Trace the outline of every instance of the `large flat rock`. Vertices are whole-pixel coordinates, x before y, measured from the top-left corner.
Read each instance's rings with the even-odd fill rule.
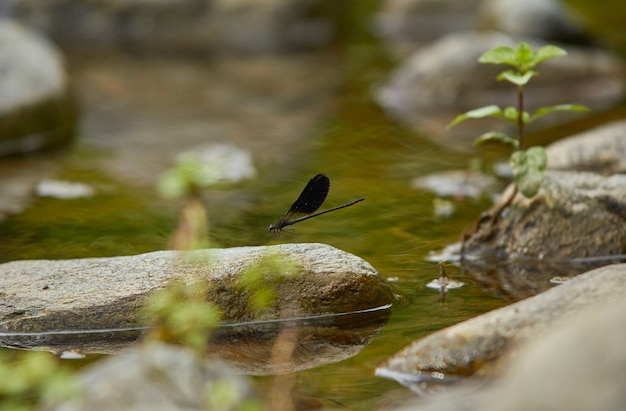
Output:
[[[327,245],[319,244],[284,244],[284,245],[201,250],[189,252],[163,251],[125,257],[58,260],[16,261],[0,265],[0,330],[7,332],[43,332],[65,330],[85,330],[114,329],[138,326],[135,311],[144,304],[146,297],[177,279],[198,282],[198,287],[206,287],[208,300],[221,306],[226,322],[234,322],[283,318],[286,312],[300,316],[359,311],[387,305],[393,302],[394,295],[389,287],[372,266],[360,258]],[[240,277],[254,266],[262,271],[263,283],[274,287],[277,296],[273,308],[260,312],[249,306],[245,290],[241,289]]]

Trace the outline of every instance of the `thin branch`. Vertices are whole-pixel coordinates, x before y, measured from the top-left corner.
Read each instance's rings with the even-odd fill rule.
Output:
[[[524,150],[524,123],[523,119],[524,101],[524,91],[523,86],[518,86],[518,116],[517,120],[518,132],[518,137],[519,143],[518,150]]]

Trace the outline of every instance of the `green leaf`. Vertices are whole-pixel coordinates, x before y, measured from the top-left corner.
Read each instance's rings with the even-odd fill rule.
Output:
[[[528,124],[530,116],[528,112],[524,111],[522,113],[522,120],[523,124]]]
[[[542,47],[535,51],[531,67],[532,67],[546,60],[566,55],[568,53],[563,49],[553,45],[547,45]]]
[[[529,43],[525,42],[520,42],[517,46],[515,52],[516,59],[518,68],[524,72],[531,67],[533,60],[533,52],[531,47]]]
[[[489,50],[482,54],[479,59],[479,63],[490,64],[504,64],[511,65],[517,67],[517,63],[516,54],[514,50],[510,47],[506,46],[501,46]]]
[[[490,116],[498,118],[505,119],[500,108],[495,105],[489,105],[491,106],[486,106],[469,111],[458,116],[448,124],[448,128],[453,127],[459,123],[468,119],[472,119],[488,117]]]
[[[501,132],[488,132],[478,137],[475,141],[475,145],[479,145],[484,144],[490,142],[498,142],[507,145],[511,146],[513,149],[517,149],[519,147],[519,143],[516,139],[512,138],[506,134]]]
[[[529,123],[547,114],[558,111],[581,112],[588,112],[591,110],[583,105],[565,104],[561,104],[563,105],[559,105],[544,107],[542,107],[536,110],[529,119]]]
[[[506,70],[499,74],[497,78],[498,81],[505,80],[518,86],[523,86],[527,84],[533,76],[537,75],[538,73],[532,70],[528,71],[524,74],[521,74],[512,70]]]
[[[518,116],[518,112],[517,108],[510,106],[509,106],[505,108],[504,112],[503,112],[506,119],[513,122],[515,124],[517,124]]]
[[[546,60],[566,55],[566,51],[556,46],[550,45],[543,46],[534,51],[529,43],[525,42],[521,42],[516,45],[515,49],[507,46],[502,46],[491,49],[482,54],[479,59],[479,63],[492,64],[505,64],[517,68],[520,73],[524,74],[538,64]]]
[[[517,151],[512,154],[510,158],[510,162],[513,172],[514,179],[521,193],[525,196],[529,198],[535,195],[539,191],[545,172],[547,164],[547,156],[544,148],[535,146],[525,151]]]

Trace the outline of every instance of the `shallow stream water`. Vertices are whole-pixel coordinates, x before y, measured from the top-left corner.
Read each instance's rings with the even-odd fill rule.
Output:
[[[366,259],[391,283],[400,298],[387,324],[360,353],[346,360],[291,374],[295,395],[301,399],[316,398],[330,407],[341,405],[361,410],[374,409],[408,393],[398,383],[374,376],[375,365],[411,342],[437,330],[510,303],[511,299],[494,294],[453,266],[447,267],[447,276],[465,283],[464,287],[449,291],[444,305],[439,305],[439,293],[425,286],[439,275],[436,264],[428,261],[429,254],[459,240],[463,233],[490,204],[491,199],[451,198],[456,210],[450,217],[436,217],[433,210],[434,193],[410,188],[412,178],[450,169],[468,169],[474,158],[482,157],[484,170],[506,153],[495,150],[467,153],[444,148],[391,122],[372,101],[369,88],[384,77],[387,64],[374,46],[361,44],[341,53],[307,58],[321,66],[326,63],[341,73],[335,86],[318,91],[325,95],[322,113],[315,122],[302,121],[301,136],[287,142],[244,136],[233,138],[241,147],[250,147],[261,160],[256,179],[208,190],[203,194],[211,225],[210,234],[214,243],[224,247],[270,244],[280,242],[316,242],[329,244]],[[188,111],[182,105],[186,95],[169,96],[158,80],[158,74],[171,69],[170,63],[140,62],[135,66],[132,59],[109,57],[108,64],[142,74],[142,86],[153,91],[145,100],[156,99],[143,107],[120,77],[107,77],[106,71],[76,69],[75,75],[109,93],[110,101],[96,101],[97,93],[85,98],[84,135],[69,153],[62,154],[56,178],[88,183],[100,193],[92,198],[69,200],[37,198],[19,215],[12,216],[0,225],[0,260],[4,262],[21,259],[56,259],[137,254],[166,248],[176,224],[181,203],[160,198],[154,189],[155,175],[146,175],[146,167],[134,176],[132,171],[110,165],[109,160],[125,150],[127,156],[137,155],[139,165],[167,157],[174,142],[148,160],[138,157],[151,145],[140,139],[127,142],[141,147],[136,153],[114,137],[130,123],[131,128],[142,122],[146,125],[138,134],[157,134],[169,117],[181,123],[202,119],[202,109],[192,97]],[[266,228],[285,212],[309,179],[321,171],[331,177],[331,190],[323,208],[329,208],[363,196],[367,200],[355,206],[294,225],[295,233],[275,238]],[[293,129],[298,129],[298,101],[285,102],[276,97],[274,118],[248,100],[247,112],[240,113],[242,123],[255,115],[265,117],[257,123],[280,132],[280,122],[290,117]],[[276,376],[254,377],[261,387],[273,387]],[[177,111],[168,111],[168,104],[160,105],[158,98],[178,99]],[[552,130],[549,141],[576,130],[571,129]],[[216,124],[212,133],[233,131],[230,125]],[[304,94],[301,104],[305,106],[318,97]],[[190,87],[184,76],[179,77],[180,87]],[[268,85],[268,90],[255,90],[257,96],[274,91]],[[240,65],[221,67],[228,72],[236,71]],[[204,70],[194,62],[187,70]],[[260,136],[274,133],[259,129]],[[283,119],[280,110],[291,110]],[[204,124],[198,133],[201,143]],[[581,130],[591,124],[580,122]]]

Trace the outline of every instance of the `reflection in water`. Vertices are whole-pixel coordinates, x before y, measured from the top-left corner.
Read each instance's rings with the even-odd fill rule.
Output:
[[[89,330],[61,330],[38,332],[0,332],[0,346],[8,348],[41,351],[49,351],[62,356],[66,352],[72,351],[87,354],[115,354],[137,342],[144,333],[148,331],[148,327],[126,327],[120,328]]]
[[[563,280],[602,266],[619,263],[626,261],[626,255],[613,255],[609,256],[599,256],[579,258],[557,261],[545,260],[527,257],[520,257],[504,262],[465,259],[460,262],[462,269],[493,291],[520,299],[535,295],[563,282]],[[555,281],[558,277],[559,281]]]
[[[377,332],[385,325],[391,313],[389,304],[377,308],[346,313],[263,322],[251,322],[247,324],[235,324],[218,328],[210,345],[211,354],[230,363],[237,370],[243,373],[255,375],[270,375],[287,373],[315,367],[325,364],[337,362],[355,355],[368,345]],[[287,357],[284,352],[292,352]]]
[[[418,371],[414,373],[406,373],[386,368],[376,368],[376,375],[378,376],[395,380],[402,385],[408,388],[412,391],[420,396],[429,395],[443,391],[447,385],[459,382],[463,377],[453,375],[449,375],[436,371]]]
[[[354,356],[369,344],[378,331],[385,325],[391,314],[391,304],[378,307],[351,312],[240,323],[227,323],[215,328],[207,351],[211,356],[229,362],[237,372],[254,375],[269,375],[289,373],[339,361]],[[114,354],[133,346],[148,330],[147,326],[127,328],[95,330],[60,330],[34,333],[30,332],[0,333],[0,346],[21,349],[50,351],[60,356],[69,352],[87,354]]]
[[[432,281],[427,284],[426,287],[435,289],[439,290],[440,295],[439,304],[441,306],[445,306],[445,296],[449,290],[462,287],[465,284],[462,282],[450,279],[446,274],[443,262],[438,263],[439,275],[438,279]]]
[[[465,274],[470,275],[490,290],[501,295],[521,299],[535,295],[563,282],[572,277],[602,266],[626,262],[626,254],[621,254],[601,256],[576,257],[565,260],[552,260],[527,256],[519,256],[506,260],[495,256],[491,258],[479,257],[467,254],[461,257],[461,243],[456,243],[447,247],[439,253],[430,255],[428,259],[440,263],[445,261],[459,266]]]

